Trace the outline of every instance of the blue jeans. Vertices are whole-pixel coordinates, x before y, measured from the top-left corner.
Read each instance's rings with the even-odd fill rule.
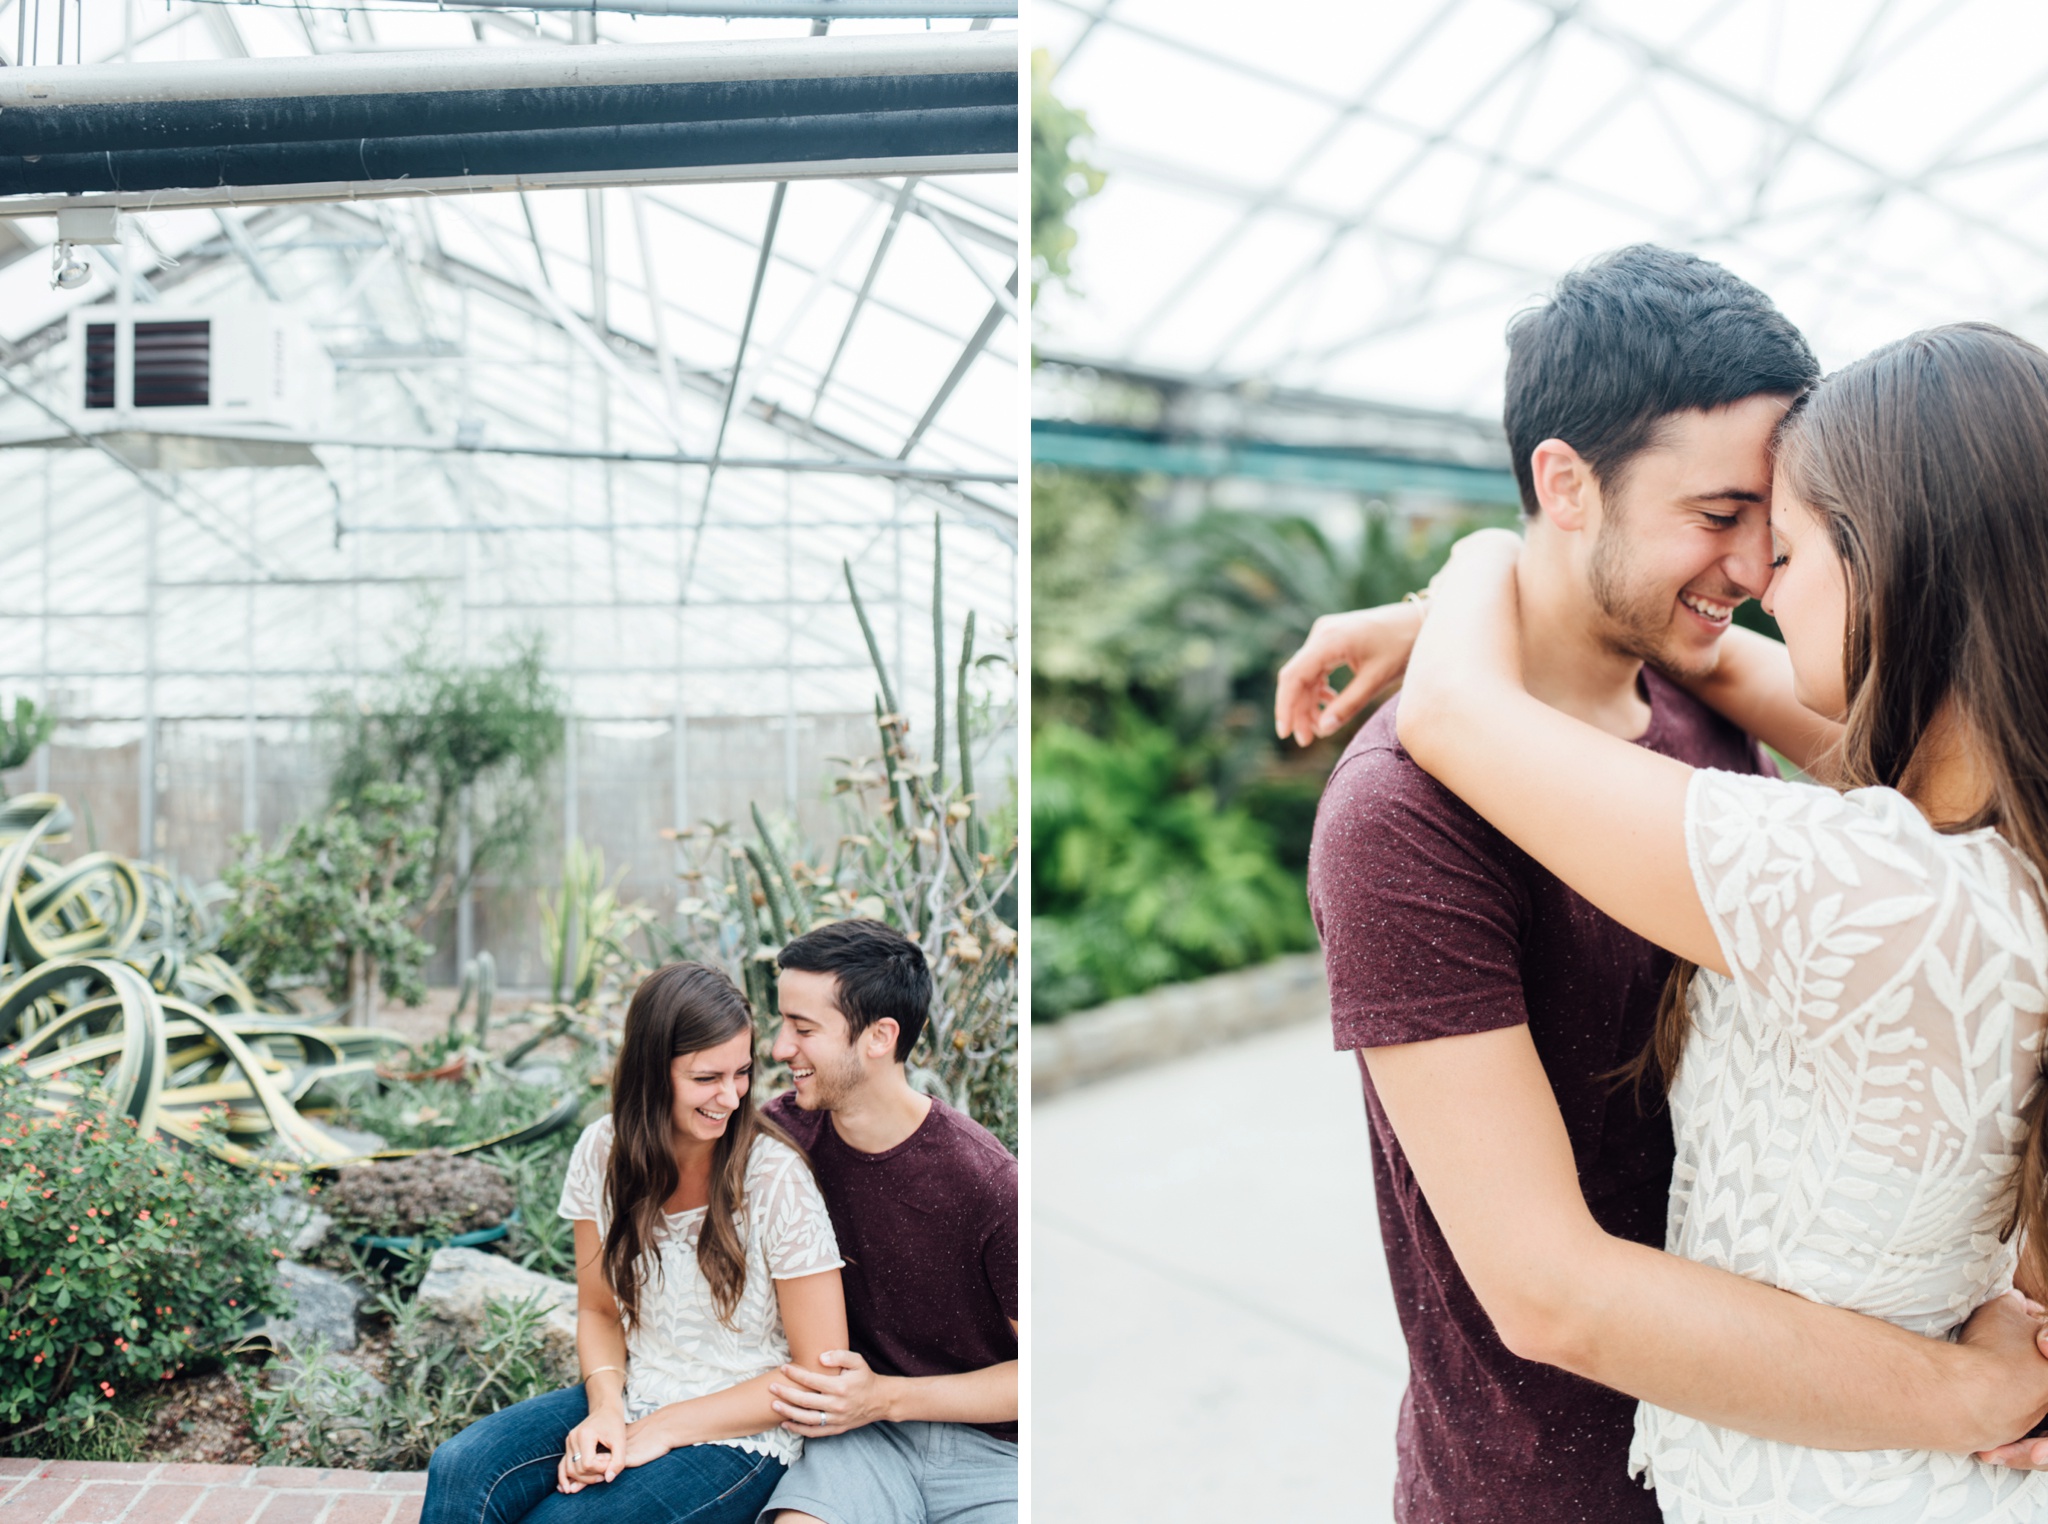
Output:
[[[557,1492],[557,1467],[571,1430],[588,1416],[584,1389],[578,1385],[525,1401],[480,1420],[438,1447],[431,1458],[420,1524],[594,1524],[601,1520],[631,1519],[640,1524],[750,1524],[786,1470],[778,1459],[716,1443],[681,1447],[650,1463],[621,1471],[612,1482],[594,1484],[575,1494]]]

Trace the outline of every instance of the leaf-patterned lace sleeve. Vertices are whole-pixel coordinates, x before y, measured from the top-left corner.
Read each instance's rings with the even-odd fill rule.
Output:
[[[754,1211],[759,1214],[764,1254],[772,1277],[777,1280],[798,1278],[841,1267],[844,1262],[839,1253],[830,1217],[809,1166],[799,1155],[774,1139],[762,1138],[756,1145],[758,1181],[749,1188],[755,1193]]]
[[[607,1115],[586,1128],[580,1137],[571,1157],[558,1208],[558,1216],[565,1219],[601,1222],[601,1205],[604,1169],[608,1154],[612,1128],[611,1118]]]
[[[1892,790],[1868,789],[1845,795],[1808,784],[1701,769],[1689,785],[1685,827],[1694,878],[1734,982],[1750,999],[1765,1002],[1775,1019],[1797,1023],[1811,1039],[1830,1042],[1849,1029],[1897,1023],[1912,999],[1909,974],[1956,891],[1954,863],[1945,838],[1937,836],[1908,801]]]

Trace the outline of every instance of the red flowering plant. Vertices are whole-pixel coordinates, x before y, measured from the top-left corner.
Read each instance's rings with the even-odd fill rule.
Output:
[[[148,1135],[94,1092],[67,1114],[37,1112],[18,1069],[0,1063],[0,1435],[32,1426],[89,1426],[99,1413],[175,1375],[185,1364],[226,1350],[252,1320],[288,1306],[276,1273],[282,1237],[266,1205],[278,1179]]]

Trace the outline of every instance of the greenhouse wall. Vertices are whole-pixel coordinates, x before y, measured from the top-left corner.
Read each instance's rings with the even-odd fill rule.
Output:
[[[685,766],[677,770],[674,721],[578,720],[574,726],[575,809],[566,797],[567,756],[551,772],[529,860],[514,872],[480,877],[474,904],[475,949],[493,952],[507,986],[533,988],[546,983],[535,888],[559,882],[565,841],[571,833],[603,852],[609,876],[623,875],[619,892],[667,913],[677,901],[678,850],[659,833],[678,823],[676,793],[680,782],[689,821],[745,823],[752,804],[772,820],[791,817],[805,842],[829,843],[839,831],[831,790],[838,758],[877,754],[873,713],[796,714],[793,747],[783,715],[687,718]],[[150,857],[201,886],[219,878],[238,835],[251,828],[269,845],[326,803],[327,765],[309,722],[265,721],[250,730],[238,722],[162,720],[157,724],[155,848],[145,852],[139,839],[141,727],[132,721],[67,725],[42,757],[0,776],[8,795],[46,788],[67,798],[78,821],[70,840],[50,850],[61,861],[98,848]],[[981,791],[991,809],[1009,800],[1014,736],[986,737],[976,764],[996,786]],[[443,909],[427,932],[437,951],[427,973],[431,983],[454,983],[456,970],[455,914]]]

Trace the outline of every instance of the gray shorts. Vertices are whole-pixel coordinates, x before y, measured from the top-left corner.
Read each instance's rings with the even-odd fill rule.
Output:
[[[912,1421],[900,1423],[878,1422],[830,1438],[806,1440],[802,1458],[787,1471],[756,1523],[767,1524],[783,1509],[807,1513],[829,1524],[1016,1524],[1018,1517],[1018,1447],[963,1424]]]

